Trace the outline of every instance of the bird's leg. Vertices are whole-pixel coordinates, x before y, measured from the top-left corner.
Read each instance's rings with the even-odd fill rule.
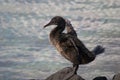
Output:
[[[79,65],[73,64],[73,73],[76,74],[77,74],[77,71],[79,67]]]
[[[64,80],[68,80],[73,76],[76,74],[77,74],[77,72],[79,65],[77,65],[73,64],[73,71],[67,74],[63,79]]]

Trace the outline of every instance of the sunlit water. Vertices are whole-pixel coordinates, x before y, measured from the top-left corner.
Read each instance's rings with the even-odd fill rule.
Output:
[[[49,36],[48,38],[49,33],[53,27],[49,28],[43,29],[43,25],[45,25],[53,16],[58,15],[62,16],[69,19],[72,23],[78,35],[79,39],[81,39],[87,47],[91,50],[98,44],[103,45],[106,49],[105,53],[100,55],[96,57],[96,60],[89,64],[85,65],[81,65],[79,69],[78,74],[87,80],[93,79],[93,78],[97,76],[101,76],[103,75],[108,77],[106,78],[111,78],[114,74],[120,72],[120,0],[0,0],[0,80],[12,80],[35,79],[44,79],[51,74],[65,67],[72,66],[72,64],[61,56],[56,50],[49,42]]]

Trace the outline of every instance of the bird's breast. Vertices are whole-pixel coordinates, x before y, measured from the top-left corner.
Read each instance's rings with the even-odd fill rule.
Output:
[[[63,49],[60,45],[60,44],[59,40],[54,38],[55,39],[51,38],[50,37],[50,41],[52,44],[57,50],[61,55],[65,57],[65,55],[63,55],[63,51],[64,52],[66,51],[64,50]],[[65,48],[64,47],[64,49],[65,49]]]

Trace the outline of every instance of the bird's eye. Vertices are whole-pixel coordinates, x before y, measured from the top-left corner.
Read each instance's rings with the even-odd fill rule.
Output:
[[[55,23],[55,20],[53,20],[53,23]]]
[[[53,20],[53,23],[56,24],[56,22],[57,21]]]

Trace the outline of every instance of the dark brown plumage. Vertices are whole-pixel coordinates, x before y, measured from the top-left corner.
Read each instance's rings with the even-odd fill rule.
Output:
[[[50,22],[43,27],[46,27],[52,25],[56,25],[58,26],[54,28],[50,33],[50,40],[51,42],[56,48],[63,57],[65,57],[65,58],[73,63],[73,74],[76,74],[77,72],[78,66],[81,64],[86,64],[94,60],[96,55],[92,52],[88,50],[85,46],[77,37],[77,35],[75,31],[72,26],[73,25],[67,24],[69,25],[66,25],[67,23],[64,18],[63,18],[59,16],[54,16],[56,17],[52,18]],[[67,29],[67,33],[63,33],[63,32],[65,28],[65,25]]]

